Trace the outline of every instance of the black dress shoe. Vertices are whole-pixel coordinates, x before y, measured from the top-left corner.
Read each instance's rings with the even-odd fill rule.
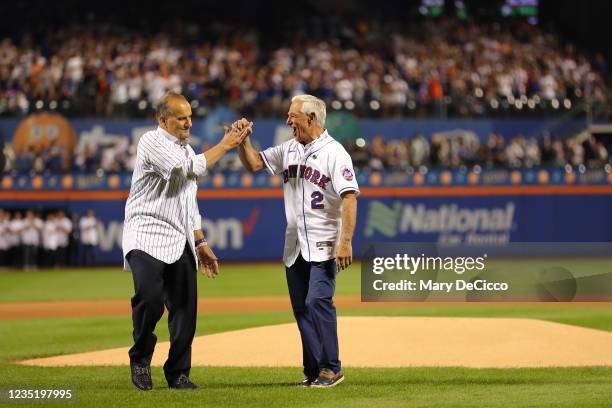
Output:
[[[178,389],[195,389],[199,387],[191,381],[186,374],[181,374],[178,378],[173,381],[168,383],[169,387],[169,388]]]
[[[131,371],[131,380],[135,387],[141,390],[151,390],[153,387],[151,376],[151,371],[150,366],[136,363],[130,363]]]

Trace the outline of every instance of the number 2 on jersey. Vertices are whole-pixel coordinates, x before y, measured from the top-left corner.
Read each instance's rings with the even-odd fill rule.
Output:
[[[311,202],[311,208],[314,209],[322,209],[324,208],[324,204],[320,203],[322,202],[324,198],[323,194],[319,191],[316,191],[311,194],[312,201]]]

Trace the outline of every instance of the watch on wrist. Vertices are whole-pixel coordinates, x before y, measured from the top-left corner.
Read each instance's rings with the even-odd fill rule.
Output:
[[[201,245],[208,245],[207,240],[203,238],[195,241],[195,246],[196,248],[200,246]]]

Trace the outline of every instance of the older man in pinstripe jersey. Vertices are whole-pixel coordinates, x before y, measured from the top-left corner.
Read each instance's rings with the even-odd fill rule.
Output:
[[[168,358],[164,366],[164,373],[169,387],[180,389],[197,388],[189,379],[191,360],[191,348],[196,326],[197,302],[197,258],[208,277],[215,277],[219,272],[218,260],[204,238],[196,197],[198,179],[227,152],[238,146],[250,132],[250,128],[243,130],[228,128],[222,140],[215,146],[201,154],[196,154],[187,142],[192,124],[190,103],[180,94],[169,93],[163,97],[157,108],[158,128],[143,135],[139,141],[129,197],[126,204],[123,240],[123,250],[126,270],[132,270],[135,292],[132,300],[134,345],[129,352],[132,381],[137,388],[143,390],[152,390],[150,364],[157,338],[153,332],[166,307],[169,312],[168,323],[171,343]]]

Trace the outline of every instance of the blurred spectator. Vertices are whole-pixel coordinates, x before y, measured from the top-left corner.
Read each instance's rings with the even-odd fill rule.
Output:
[[[15,212],[9,222],[9,227],[8,234],[10,247],[9,252],[10,262],[13,267],[20,268],[22,263],[23,257],[23,250],[21,238],[21,234],[20,234],[23,224],[23,217],[21,212]]]
[[[9,215],[7,212],[0,208],[0,268],[3,267],[8,266],[9,236],[9,223],[8,219]]]
[[[34,269],[40,266],[49,267],[66,265],[67,261],[71,266],[83,263],[89,266],[94,264],[94,250],[98,243],[98,222],[93,215],[93,211],[89,210],[83,218],[79,220],[76,214],[72,214],[72,220],[67,218],[64,211],[45,211],[44,221],[31,210],[27,210],[23,218],[20,211],[8,211],[0,208],[0,267],[22,267],[26,270]],[[62,245],[66,231],[69,231],[69,244],[67,248]],[[81,243],[85,248],[84,252],[77,251]],[[65,253],[69,257],[68,261],[61,260]]]
[[[400,24],[391,22],[387,24],[367,17],[358,23],[366,25],[368,30],[355,30],[355,22],[318,18],[315,24],[307,19],[292,22],[292,34],[272,40],[257,30],[219,22],[209,26],[191,25],[187,30],[169,26],[154,36],[116,24],[106,23],[67,26],[46,32],[44,45],[33,43],[31,33],[25,31],[20,39],[0,39],[0,114],[17,116],[39,109],[59,110],[70,116],[132,117],[150,115],[161,96],[170,90],[182,93],[194,104],[194,116],[201,116],[220,103],[254,116],[284,115],[289,99],[297,93],[312,93],[329,102],[334,101],[358,115],[396,117],[400,115],[419,116],[438,116],[527,115],[533,111],[553,113],[587,102],[606,112],[609,91],[603,79],[609,66],[600,52],[591,61],[559,36],[527,23],[463,22],[450,18]],[[320,32],[353,33],[341,37]]]
[[[23,248],[23,266],[25,270],[31,270],[37,268],[38,258],[38,250],[40,243],[40,236],[43,226],[42,220],[36,216],[31,210],[27,210],[25,218],[22,223],[21,231],[20,231]]]
[[[58,240],[56,220],[57,218],[55,213],[49,212],[46,216],[43,227],[42,241],[43,253],[43,266],[50,267],[56,266],[58,261],[57,258]]]
[[[83,248],[83,264],[87,266],[95,264],[95,248],[98,244],[98,222],[92,210],[88,210],[85,216],[80,219],[79,226],[81,241]]]
[[[69,238],[73,227],[72,222],[66,215],[64,211],[58,211],[55,221],[56,234],[57,246],[57,255],[56,260],[58,266],[66,266],[68,263],[68,252]]]
[[[73,227],[69,236],[68,255],[68,265],[73,266],[78,266],[80,263],[80,254],[81,250],[80,245],[80,238],[81,232],[78,226],[80,225],[77,213],[72,213],[71,218],[71,222]]]

